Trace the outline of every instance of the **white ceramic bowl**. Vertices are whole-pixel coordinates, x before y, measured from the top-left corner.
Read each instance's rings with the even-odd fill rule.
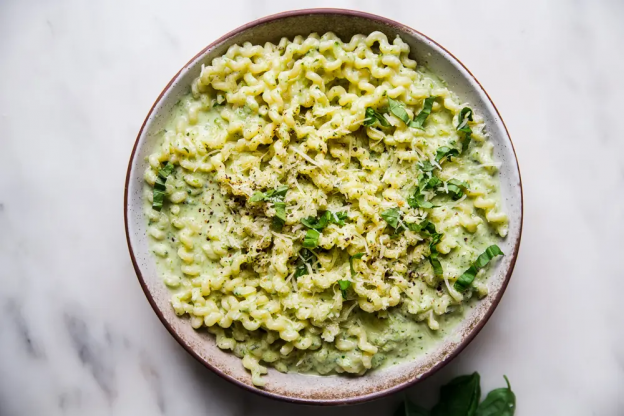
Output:
[[[240,27],[212,43],[199,53],[176,74],[156,100],[139,133],[131,155],[125,184],[124,211],[127,240],[133,264],[146,296],[164,325],[184,348],[206,366],[228,380],[245,388],[264,395],[289,401],[313,404],[344,404],[374,399],[406,387],[431,374],[446,364],[468,344],[485,324],[500,300],[511,276],[519,248],[522,228],[523,208],[521,179],[513,146],[500,114],[481,85],[457,59],[433,40],[410,28],[382,17],[355,11],[332,9],[313,9],[287,12],[267,17]],[[180,97],[189,92],[191,81],[200,74],[201,66],[226,52],[229,46],[249,41],[255,44],[263,44],[268,41],[276,43],[283,37],[305,36],[314,32],[321,34],[330,31],[347,41],[354,35],[380,31],[392,39],[398,34],[411,48],[411,58],[425,65],[447,82],[450,88],[464,101],[469,103],[476,113],[484,117],[496,160],[503,163],[499,174],[504,210],[509,216],[509,234],[500,246],[505,255],[492,269],[488,285],[490,294],[467,313],[465,320],[435,349],[413,361],[370,372],[360,377],[338,376],[315,376],[292,373],[284,374],[271,369],[266,377],[266,386],[260,390],[252,385],[250,375],[243,367],[239,358],[218,348],[213,337],[204,330],[196,331],[190,325],[187,319],[176,316],[169,302],[170,295],[157,272],[155,262],[148,248],[147,223],[142,206],[143,174],[147,165],[146,158],[152,151],[157,140],[157,134],[164,126],[174,105]]]

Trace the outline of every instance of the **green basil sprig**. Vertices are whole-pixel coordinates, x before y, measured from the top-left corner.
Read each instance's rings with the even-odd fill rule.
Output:
[[[173,163],[165,162],[164,167],[159,170],[154,186],[153,193],[153,199],[152,208],[157,211],[161,211],[163,205],[166,188],[165,183],[166,185],[167,178],[170,176],[174,169]]]
[[[473,111],[468,107],[464,107],[460,112],[458,118],[458,122],[457,131],[460,131],[464,133],[464,137],[462,143],[462,153],[468,149],[471,139],[472,131],[467,121],[473,121]]]
[[[365,253],[360,252],[352,256],[349,256],[350,270],[352,278],[356,273],[355,270],[353,266],[353,260],[356,259],[361,259],[364,255]]]
[[[431,416],[474,416],[478,407],[481,394],[479,373],[475,373],[458,377],[452,380],[447,384],[441,387],[439,402],[432,409]]]
[[[383,114],[379,113],[374,108],[368,107],[365,111],[365,118],[363,124],[366,126],[371,126],[378,122],[381,126],[386,127],[390,127],[390,124]]]
[[[516,397],[511,388],[509,381],[506,376],[504,376],[507,386],[508,387],[499,388],[491,391],[477,409],[475,416],[513,416],[516,408]]]
[[[507,387],[496,389],[490,392],[485,399],[479,404],[481,392],[479,373],[468,375],[460,376],[452,380],[447,384],[441,387],[439,402],[429,411],[405,399],[395,412],[393,416],[513,416],[516,408],[516,397],[511,388],[506,376]]]
[[[504,254],[497,245],[490,245],[477,259],[457,280],[454,285],[455,289],[461,292],[467,289],[473,282],[479,270],[486,266],[491,260],[497,256]]]

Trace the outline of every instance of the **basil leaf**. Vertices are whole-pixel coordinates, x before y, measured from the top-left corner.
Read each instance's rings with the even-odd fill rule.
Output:
[[[283,201],[288,190],[289,189],[287,185],[282,185],[274,189],[270,190],[265,193],[259,192],[255,192],[249,200],[251,202],[258,202],[263,201],[278,202]]]
[[[274,202],[275,215],[273,218],[273,228],[277,230],[281,230],[285,224],[286,216],[286,204],[283,202]]]
[[[398,208],[392,208],[381,213],[381,217],[393,228],[395,229],[397,228],[399,224],[400,212]]]
[[[504,254],[497,245],[490,245],[477,259],[457,280],[454,285],[455,289],[461,292],[467,289],[473,282],[479,270],[486,266],[491,260],[497,256]]]
[[[174,169],[173,163],[165,162],[164,167],[159,170],[156,180],[154,184],[152,208],[157,211],[161,211],[164,201],[166,187],[165,185],[168,177],[170,176]]]
[[[471,137],[472,131],[469,125],[468,126],[468,121],[473,121],[473,111],[468,107],[464,107],[460,112],[458,118],[458,122],[457,131],[460,131],[464,133],[464,137],[462,143],[462,153],[467,150],[471,141]]]
[[[410,402],[409,400],[405,399],[400,405],[395,412],[393,416],[430,416],[430,412],[427,410]]]
[[[275,201],[273,200],[283,201],[288,190],[289,189],[287,185],[282,185],[272,190],[269,190],[266,194],[266,198],[264,199],[268,200]]]
[[[432,109],[433,103],[436,97],[427,97],[424,101],[422,110],[419,113],[414,119],[413,121],[409,123],[409,126],[419,129],[424,130],[423,125],[426,120],[430,114]]]
[[[504,377],[508,387],[504,388],[500,388],[491,391],[477,409],[475,416],[514,416],[516,405],[516,397],[511,388],[509,381],[505,375]]]
[[[340,290],[341,290],[343,298],[346,299],[347,299],[347,294],[346,292],[349,287],[350,287],[351,283],[350,281],[346,280],[339,280],[338,282]]]
[[[341,226],[345,226],[345,221],[348,217],[348,214],[345,212],[338,212],[334,213],[331,213],[332,215],[331,221]]]
[[[458,377],[452,380],[447,384],[441,387],[439,401],[433,408],[431,412],[431,416],[475,416],[479,402],[481,393],[480,386],[480,375],[476,372],[472,374]]]
[[[347,219],[347,213],[341,212],[333,213],[329,211],[326,211],[318,217],[308,217],[301,220],[301,223],[307,227],[321,231],[327,226],[332,223],[337,224],[341,226],[345,226],[345,219]]]
[[[443,147],[438,148],[436,152],[436,156],[435,158],[436,162],[440,163],[443,159],[447,158],[450,160],[452,156],[459,156],[460,152],[456,149],[445,146],[441,146]]]
[[[434,167],[429,160],[425,160],[418,165],[423,172],[432,172],[434,169]]]
[[[353,260],[356,259],[361,259],[365,253],[361,253],[361,252],[349,257],[349,259],[351,275],[353,277],[356,273],[353,266]]]
[[[437,251],[433,252],[432,252],[428,259],[433,269],[435,277],[436,276],[442,276],[443,274],[443,269],[441,264],[438,258],[439,253]]]
[[[465,182],[456,179],[452,179],[447,182],[448,193],[451,194],[453,200],[457,200],[461,198],[464,194],[464,190],[469,189],[469,185]]]
[[[264,201],[266,198],[266,194],[265,194],[261,192],[255,192],[249,200],[251,202],[257,202]]]
[[[377,120],[383,127],[389,127],[391,126],[387,119],[386,119],[384,115],[378,112],[374,108],[368,107],[365,111],[365,118],[363,124],[366,126],[370,126],[374,125]]]
[[[429,209],[437,207],[430,202],[426,200],[424,195],[420,193],[418,189],[416,189],[415,194],[409,197],[407,201],[409,206],[413,208],[420,208]]]
[[[406,125],[410,125],[410,119],[408,114],[404,107],[400,102],[395,100],[391,98],[388,98],[389,105],[389,109],[391,113],[403,121]]]
[[[306,248],[314,248],[318,246],[319,242],[319,240],[320,232],[314,229],[308,229],[306,235],[304,239],[303,246]]]
[[[295,279],[301,276],[308,274],[309,270],[306,264],[311,264],[314,256],[310,250],[305,248],[300,250],[297,263],[297,267],[294,275]]]

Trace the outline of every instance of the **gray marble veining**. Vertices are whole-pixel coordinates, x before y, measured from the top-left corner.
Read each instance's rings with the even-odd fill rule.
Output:
[[[433,37],[463,61],[483,84],[504,116],[518,153],[525,189],[525,227],[520,256],[508,291],[490,322],[467,350],[441,372],[405,393],[425,405],[434,402],[438,386],[454,375],[479,370],[485,391],[503,384],[502,375],[507,373],[518,396],[518,415],[624,415],[624,331],[621,308],[624,219],[624,138],[619,105],[624,91],[624,2],[617,1],[423,2],[393,1],[285,1],[175,2],[136,0],[107,2],[8,0],[0,2],[0,209],[0,415],[259,415],[390,415],[403,394],[356,407],[319,409],[275,402],[243,391],[219,378],[190,358],[161,326],[141,292],[127,254],[122,217],[122,190],[129,154],[137,132],[154,99],[178,68],[208,43],[228,31],[255,18],[287,9],[324,6],[362,9],[396,19]]]

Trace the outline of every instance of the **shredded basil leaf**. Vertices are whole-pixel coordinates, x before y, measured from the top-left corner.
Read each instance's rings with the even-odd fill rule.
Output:
[[[262,202],[260,201],[278,202],[283,201],[288,190],[289,189],[287,185],[282,185],[274,189],[270,190],[265,193],[261,192],[255,192],[249,200],[251,202]]]
[[[334,213],[330,211],[325,211],[318,217],[308,217],[301,220],[301,223],[307,227],[321,231],[330,224],[333,223],[341,226],[345,226],[345,221],[348,217],[346,212],[340,212]]]
[[[281,230],[285,224],[286,216],[286,204],[283,202],[274,202],[275,215],[273,218],[273,228],[276,230]]]
[[[296,270],[294,275],[295,279],[304,275],[308,274],[308,269],[307,264],[311,265],[314,258],[314,254],[309,250],[304,248],[299,251]]]
[[[365,111],[365,118],[363,124],[366,126],[371,126],[375,124],[375,122],[379,122],[381,126],[386,127],[390,127],[390,124],[383,114],[379,113],[374,108],[368,107]]]
[[[455,179],[450,179],[452,180],[447,181],[447,185],[448,193],[451,194],[453,200],[459,200],[463,195],[465,190],[469,189],[469,185],[466,182]]]
[[[356,259],[361,259],[365,253],[364,253],[361,252],[349,257],[349,259],[351,275],[353,277],[356,273],[353,266],[353,260]]]
[[[173,163],[165,162],[164,167],[159,170],[156,180],[154,184],[152,209],[160,212],[163,206],[166,189],[166,182],[168,177],[170,176],[174,169]]]
[[[426,120],[430,114],[432,109],[433,103],[436,97],[427,97],[424,101],[422,110],[419,113],[414,119],[413,121],[409,123],[409,126],[412,127],[423,130],[424,128],[424,124]]]
[[[457,280],[454,285],[455,289],[461,292],[467,289],[473,282],[479,270],[483,268],[494,258],[500,255],[504,255],[504,254],[497,245],[490,245],[477,259]]]
[[[472,131],[467,121],[473,121],[473,111],[468,107],[464,107],[460,112],[458,118],[458,122],[457,131],[460,131],[464,133],[464,137],[462,143],[462,153],[468,149],[471,139]]]
[[[477,409],[475,416],[514,416],[516,405],[516,398],[515,394],[511,389],[510,383],[506,376],[504,376],[507,386],[507,387],[495,389],[489,392],[487,396]]]
[[[289,189],[287,185],[282,185],[272,190],[269,190],[266,194],[266,200],[272,200],[283,201],[288,190]]]
[[[453,156],[459,156],[460,152],[456,149],[445,146],[441,146],[443,147],[438,148],[436,152],[436,156],[435,158],[436,162],[440,163],[443,159],[448,158],[449,161]]]
[[[318,246],[319,242],[320,232],[314,229],[308,229],[307,231],[304,239],[303,246],[306,248],[314,248]]]
[[[399,224],[400,212],[398,208],[392,208],[381,213],[381,216],[392,228],[397,229],[397,228]]]
[[[431,172],[434,170],[434,166],[433,165],[429,160],[425,160],[418,165],[423,172]]]
[[[398,101],[391,98],[388,98],[389,105],[389,109],[391,113],[403,121],[406,125],[410,125],[410,119],[408,114],[403,105]]]
[[[343,298],[346,299],[347,299],[347,291],[351,284],[351,282],[347,280],[338,280],[339,287],[342,293]]]

